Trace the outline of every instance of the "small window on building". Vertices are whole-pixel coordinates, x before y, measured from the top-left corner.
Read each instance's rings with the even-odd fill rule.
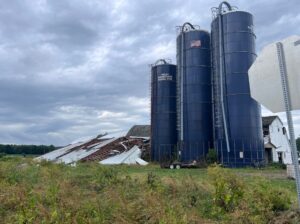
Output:
[[[278,132],[280,132],[280,128],[278,128]]]
[[[239,151],[241,152],[239,154],[240,158],[244,158],[244,154],[243,151]]]
[[[284,135],[286,135],[286,128],[284,126],[282,129]]]

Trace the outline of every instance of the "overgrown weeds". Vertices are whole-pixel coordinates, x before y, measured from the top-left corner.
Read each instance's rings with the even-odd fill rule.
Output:
[[[225,215],[231,213],[236,218],[237,222],[250,223],[268,223],[275,216],[280,214],[280,212],[286,211],[291,208],[291,193],[284,189],[273,186],[271,182],[267,180],[254,180],[251,184],[247,185],[245,181],[239,176],[232,172],[232,170],[221,168],[216,166],[214,167],[210,167],[208,171],[214,188],[213,197],[213,205],[214,203],[213,211],[217,211]]]
[[[208,173],[211,178],[212,184],[214,185],[215,189],[213,200],[215,205],[222,209],[226,212],[234,211],[239,204],[241,200],[243,197],[245,189],[244,184],[238,177],[229,170],[227,169],[223,169],[217,166],[213,167],[209,167]]]
[[[156,166],[140,167],[116,166],[102,166],[96,163],[89,163],[79,164],[75,167],[44,162],[38,164],[29,159],[19,159],[0,160],[0,223],[173,223],[269,223],[276,217],[288,217],[288,211],[292,211],[292,202],[291,198],[295,196],[295,192],[288,191],[279,186],[274,186],[272,181],[255,178],[250,181],[230,170],[217,167],[210,167],[207,173],[205,169],[181,170],[162,170]],[[293,216],[292,220],[297,220],[298,216]]]

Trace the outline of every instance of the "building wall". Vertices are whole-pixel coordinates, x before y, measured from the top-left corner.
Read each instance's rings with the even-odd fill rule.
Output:
[[[275,148],[272,148],[272,158],[273,162],[279,162],[279,159],[278,154]]]
[[[276,146],[276,152],[282,152],[282,157],[284,165],[285,164],[292,164],[291,153],[291,149],[287,133],[284,133],[282,124],[278,118],[276,118],[271,124],[269,127],[270,142],[274,145]],[[273,161],[276,162],[278,161],[278,155],[274,155],[277,153],[274,153],[273,156]]]

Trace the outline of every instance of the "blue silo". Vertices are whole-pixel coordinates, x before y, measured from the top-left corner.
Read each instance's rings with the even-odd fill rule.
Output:
[[[212,110],[211,87],[210,35],[207,31],[201,30],[189,23],[185,23],[180,28],[180,32],[177,38],[177,116],[178,144],[180,155],[179,157],[181,162],[188,162],[204,160],[208,151],[212,144],[213,140],[212,136],[213,132],[212,127]]]
[[[249,12],[235,10],[226,2],[222,2],[218,8],[215,8],[215,17],[212,22],[211,26],[211,30],[213,77],[213,94],[214,132],[215,144],[220,162],[230,167],[237,167],[248,166],[262,163],[264,158],[263,139],[260,104],[251,98],[249,85],[248,70],[256,58],[255,47],[255,41],[256,37],[253,30],[253,17]]]
[[[151,161],[162,162],[169,161],[173,160],[176,153],[177,136],[176,125],[176,65],[170,64],[165,60],[161,59],[151,66],[151,72]]]

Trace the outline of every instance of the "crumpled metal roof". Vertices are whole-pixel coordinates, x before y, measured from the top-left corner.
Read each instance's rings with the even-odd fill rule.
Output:
[[[142,153],[141,149],[137,146],[134,146],[129,150],[122,153],[118,155],[113,156],[99,162],[100,164],[107,165],[126,164],[132,164],[147,165],[148,163],[140,158]]]
[[[73,151],[63,156],[58,158],[56,162],[59,163],[63,163],[68,164],[73,163],[79,161],[84,158],[92,154],[97,151],[102,147],[111,143],[117,139],[113,138],[112,139],[106,140],[97,144],[92,144],[95,145],[91,148],[87,147],[85,148],[81,148],[77,150],[73,150]]]
[[[99,137],[89,139],[83,142],[78,142],[56,150],[36,158],[37,161],[43,160],[52,161],[58,163],[73,164],[77,162],[100,161],[113,158],[117,159],[123,158],[122,156],[128,157],[126,164],[138,164],[145,165],[148,163],[141,159],[142,150],[138,147],[142,147],[143,151],[147,150],[149,143],[145,143],[145,139],[140,137],[134,138],[121,137],[117,138],[107,138],[107,136],[103,136]],[[130,162],[127,161],[134,155],[134,159]]]

